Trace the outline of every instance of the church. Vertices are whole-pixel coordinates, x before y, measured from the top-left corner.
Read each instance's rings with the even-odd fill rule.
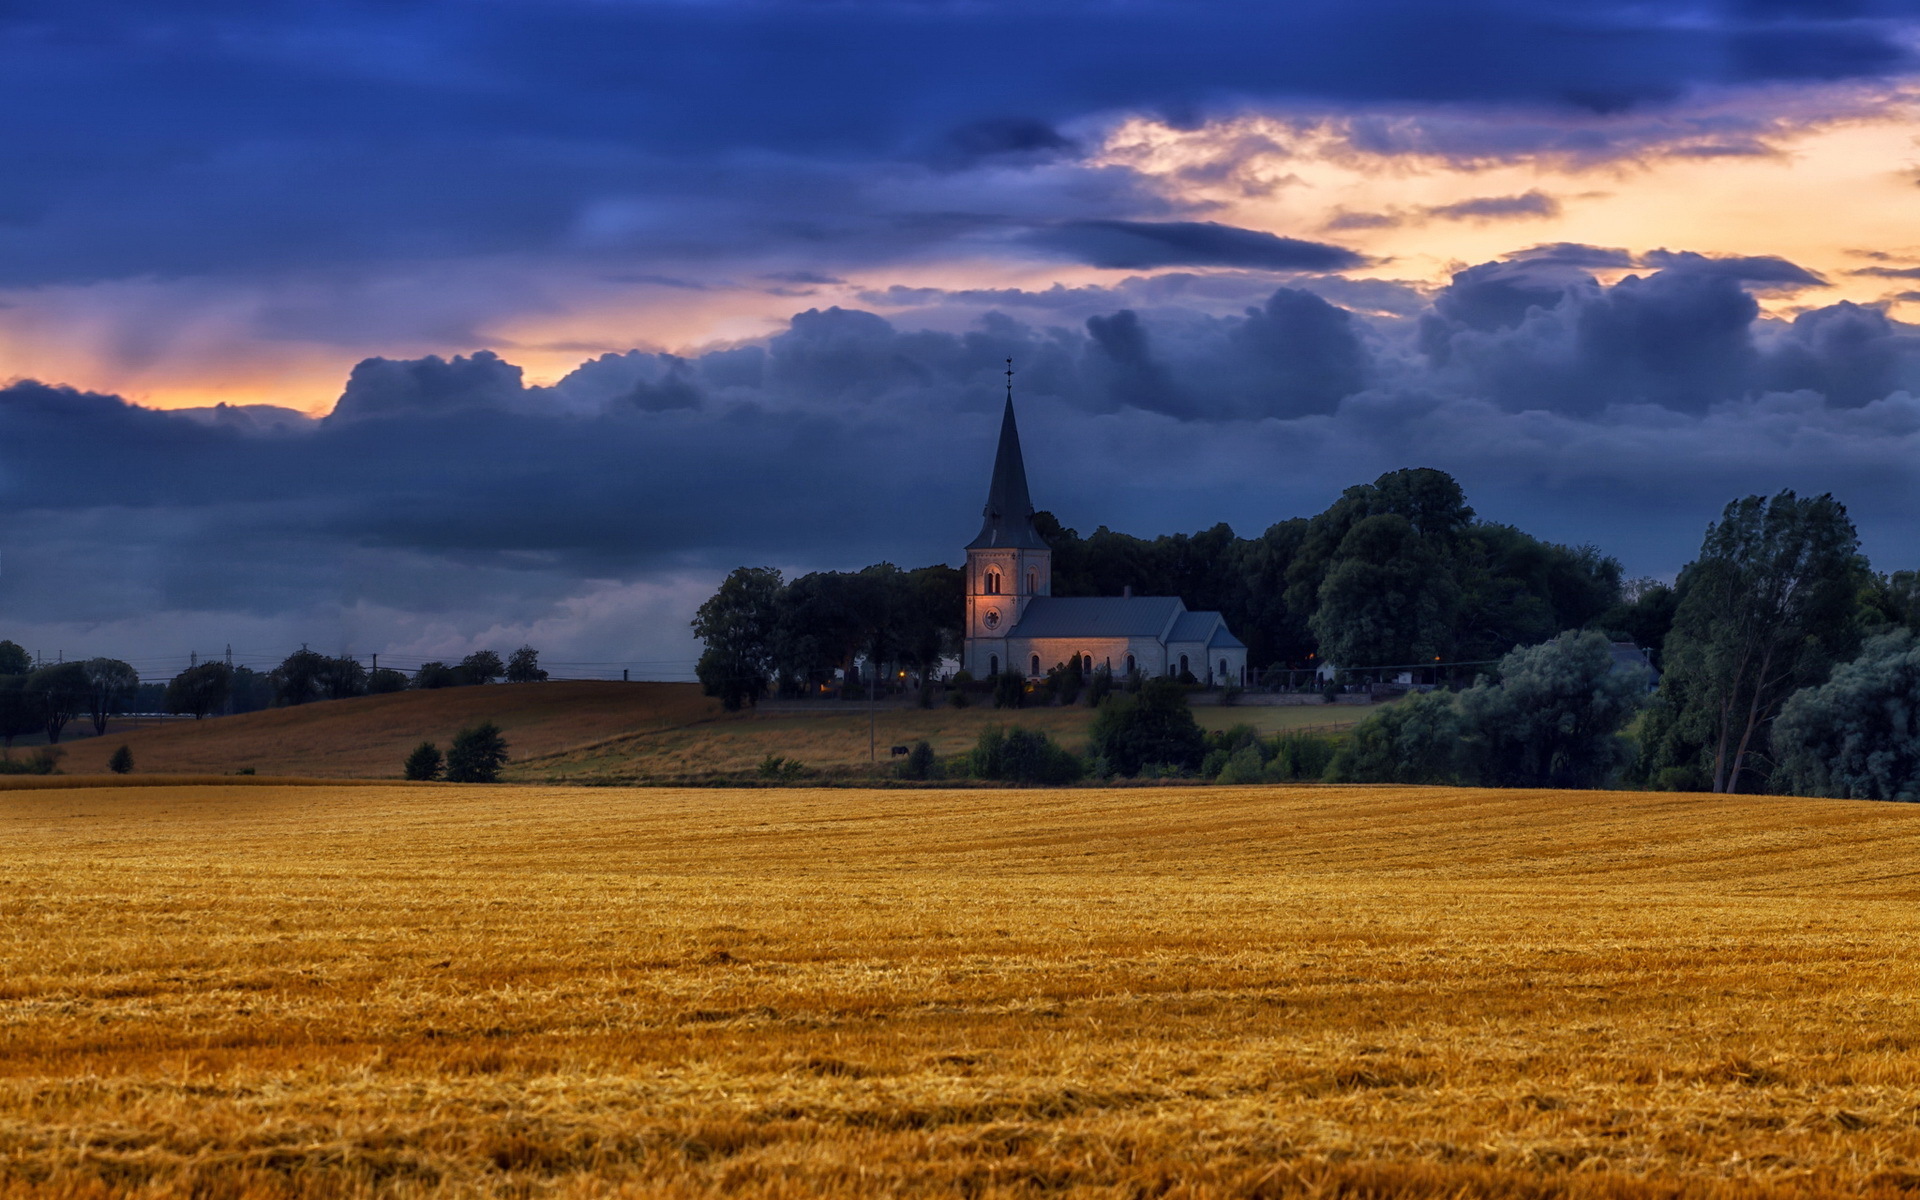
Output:
[[[1177,597],[1089,597],[1056,597],[1051,594],[1051,551],[1035,527],[1009,382],[1008,394],[980,533],[966,548],[966,602],[962,667],[978,678],[1013,670],[1035,679],[1078,658],[1085,672],[1105,666],[1118,678],[1133,672],[1179,677],[1186,673],[1209,686],[1245,683],[1247,647],[1230,633],[1221,613],[1189,611]]]

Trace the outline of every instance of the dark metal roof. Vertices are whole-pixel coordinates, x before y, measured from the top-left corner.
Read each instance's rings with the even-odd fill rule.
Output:
[[[1184,608],[1178,597],[1047,597],[1030,599],[1019,621],[1005,636],[1013,638],[1141,637],[1159,638]]]
[[[1166,638],[1169,643],[1178,642],[1187,643],[1198,642],[1205,643],[1210,636],[1216,624],[1222,623],[1218,612],[1204,612],[1188,611],[1183,613]]]
[[[1032,521],[1033,511],[1010,394],[1006,403],[981,532],[965,549],[1009,548],[1024,549],[1048,549]]]
[[[1245,644],[1231,634],[1223,620],[1208,643],[1210,648],[1245,649]]]

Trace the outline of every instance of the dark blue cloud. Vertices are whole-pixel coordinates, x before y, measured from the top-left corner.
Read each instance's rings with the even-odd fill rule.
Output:
[[[1366,258],[1342,247],[1210,222],[1098,220],[1068,222],[1031,234],[1031,243],[1097,267],[1120,269],[1147,269],[1172,266],[1218,266],[1284,271],[1329,271],[1361,266]]]
[[[0,126],[0,284],[282,270],[513,253],[673,252],[693,259],[753,246],[841,242],[884,257],[966,229],[1154,216],[1147,200],[1114,183],[1101,200],[1063,198],[1022,214],[997,201],[949,212],[888,212],[867,194],[876,172],[1075,160],[1074,122],[1114,112],[1154,113],[1186,123],[1267,106],[1507,106],[1535,120],[1449,130],[1443,122],[1352,121],[1354,145],[1470,156],[1540,153],[1606,156],[1611,135],[1558,122],[1555,114],[1660,107],[1704,85],[1881,78],[1911,69],[1915,3],[1761,8],[1741,3],[1696,4],[1682,21],[1657,4],[1563,0],[1312,0],[1288,5],[1229,0],[888,2],[511,0],[237,4],[211,0],[17,0],[0,11],[0,108],[32,118]],[[1674,137],[1684,152],[1729,152],[1768,131],[1735,114],[1622,137]],[[1163,261],[1141,249],[1106,254],[1117,262]],[[1167,262],[1246,261],[1228,251]]]

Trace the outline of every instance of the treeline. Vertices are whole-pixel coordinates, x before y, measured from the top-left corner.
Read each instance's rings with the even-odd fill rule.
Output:
[[[1143,539],[1101,528],[1084,538],[1043,511],[1034,520],[1053,551],[1053,595],[1078,596],[1134,594],[1179,596],[1190,609],[1221,611],[1233,632],[1248,644],[1252,670],[1306,668],[1325,660],[1352,670],[1445,661],[1492,661],[1517,645],[1535,644],[1569,628],[1593,628],[1657,648],[1673,618],[1673,590],[1643,581],[1623,588],[1620,564],[1591,546],[1569,547],[1541,540],[1512,527],[1478,520],[1455,479],[1439,470],[1407,468],[1350,489],[1318,516],[1282,521],[1252,539],[1237,537],[1226,523],[1198,533]],[[940,565],[905,571],[884,562],[857,572],[817,572],[788,582],[773,568],[739,567],[701,609],[692,625],[706,645],[697,672],[708,692],[735,708],[772,690],[787,697],[817,692],[838,677],[858,692],[879,678],[925,680],[960,649],[964,581],[960,570]]]
[[[482,649],[456,663],[428,662],[411,675],[388,668],[373,669],[350,656],[327,656],[302,648],[265,673],[215,660],[195,664],[166,682],[143,682],[131,664],[108,657],[34,667],[28,652],[12,641],[0,641],[0,741],[9,751],[18,737],[42,734],[49,745],[57,744],[70,722],[84,716],[91,721],[96,736],[104,733],[111,716],[129,712],[163,712],[200,718],[219,713],[243,713],[271,707],[407,690],[546,680],[535,649],[525,645],[503,660],[497,652]]]
[[[842,696],[862,695],[875,686],[899,687],[902,674],[911,673],[916,686],[924,686],[959,646],[964,598],[962,571],[941,564],[907,571],[885,562],[854,572],[817,572],[786,581],[777,569],[743,567],[732,572],[697,612],[692,629],[706,644],[695,671],[707,694],[719,697],[729,710],[757,700],[771,687],[781,696],[793,697],[815,693],[839,679]],[[856,670],[856,661],[870,663],[864,680]]]

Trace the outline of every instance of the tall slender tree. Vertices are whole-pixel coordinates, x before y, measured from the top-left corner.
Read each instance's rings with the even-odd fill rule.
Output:
[[[1851,657],[1859,642],[1858,604],[1868,573],[1846,508],[1829,494],[1803,499],[1788,489],[1771,498],[1754,495],[1732,502],[1707,532],[1699,559],[1681,574],[1681,599],[1664,650],[1664,673],[1656,703],[1643,731],[1643,768],[1650,782],[1664,786],[1705,786],[1716,792],[1739,792],[1747,781],[1763,782],[1771,764],[1764,758],[1769,725],[1796,689],[1825,681],[1834,662]]]

